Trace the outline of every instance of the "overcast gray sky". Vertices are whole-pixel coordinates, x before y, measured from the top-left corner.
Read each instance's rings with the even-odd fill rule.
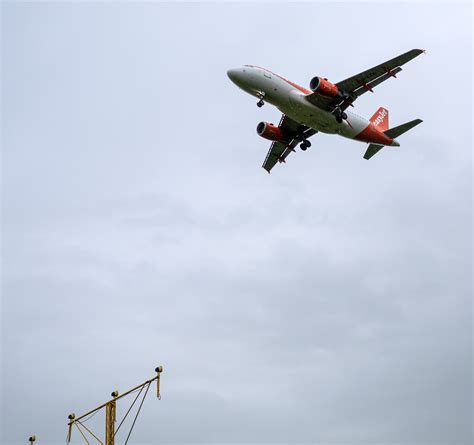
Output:
[[[3,443],[25,443],[29,434],[36,433],[39,445],[64,442],[68,412],[82,413],[107,398],[113,388],[122,391],[152,376],[156,364],[164,365],[161,402],[150,397],[134,433],[135,442],[300,442],[361,444],[386,442],[467,444],[472,442],[472,312],[471,308],[472,144],[471,134],[472,60],[471,6],[467,4],[357,3],[174,4],[132,3],[7,3],[2,4],[3,73],[2,360]],[[365,144],[322,134],[315,136],[311,150],[296,153],[269,175],[260,167],[270,144],[256,135],[255,128],[260,119],[278,123],[279,112],[268,105],[258,110],[255,99],[238,90],[226,77],[226,69],[250,62],[267,68],[305,86],[315,74],[338,81],[413,48],[426,48],[428,53],[407,64],[400,75],[359,100],[354,111],[369,118],[380,105],[389,109],[392,127],[418,117],[425,122],[400,138],[401,148],[385,149],[368,162],[363,159]]]

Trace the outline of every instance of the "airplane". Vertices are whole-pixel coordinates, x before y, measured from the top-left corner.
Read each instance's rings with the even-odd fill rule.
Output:
[[[267,122],[260,122],[257,126],[257,133],[260,137],[273,141],[262,166],[269,173],[276,163],[285,162],[288,155],[293,152],[298,144],[303,152],[311,146],[309,138],[319,132],[334,134],[370,144],[363,157],[368,160],[386,146],[401,146],[396,138],[422,122],[419,118],[393,128],[389,128],[388,121],[389,112],[381,106],[369,120],[347,110],[357,98],[367,92],[373,92],[373,88],[390,78],[395,77],[402,70],[401,66],[426,51],[419,49],[413,49],[401,55],[335,84],[331,83],[327,78],[317,76],[312,78],[308,89],[286,79],[270,70],[253,65],[248,65],[228,70],[227,74],[231,81],[244,91],[258,98],[257,106],[262,107],[266,101],[278,108],[283,114],[278,126]]]

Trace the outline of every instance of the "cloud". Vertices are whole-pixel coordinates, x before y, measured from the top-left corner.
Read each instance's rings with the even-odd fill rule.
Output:
[[[331,442],[335,443],[422,442],[469,443],[472,433],[471,196],[470,120],[450,118],[470,114],[470,98],[439,87],[441,78],[455,78],[460,71],[470,80],[470,30],[463,5],[451,6],[435,5],[394,5],[293,5],[181,5],[20,5],[8,4],[4,9],[4,118],[5,124],[3,248],[3,426],[5,443],[21,443],[32,432],[42,441],[57,442],[64,438],[67,413],[86,411],[116,388],[122,391],[152,375],[155,365],[164,364],[161,402],[149,400],[133,438],[138,442]],[[308,153],[298,153],[269,175],[259,168],[269,145],[255,134],[254,126],[261,119],[278,121],[278,112],[267,105],[261,111],[226,79],[225,69],[243,63],[258,63],[301,83],[320,73],[338,80],[415,46],[430,47],[429,55],[408,65],[396,80],[359,103],[356,112],[369,116],[380,104],[389,108],[393,125],[421,116],[425,123],[404,137],[401,148],[384,150],[368,163],[362,159],[363,144],[319,134]],[[405,32],[387,36],[386,17],[405,26]],[[353,28],[351,33],[334,33],[334,16],[344,29]],[[452,31],[438,38],[441,23]]]

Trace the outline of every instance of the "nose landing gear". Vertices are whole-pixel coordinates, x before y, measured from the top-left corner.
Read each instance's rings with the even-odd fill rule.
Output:
[[[264,104],[265,93],[261,92],[260,91],[257,95],[257,96],[260,100],[257,103],[257,105],[260,109]]]

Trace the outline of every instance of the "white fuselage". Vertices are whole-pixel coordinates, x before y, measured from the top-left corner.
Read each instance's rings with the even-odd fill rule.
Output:
[[[305,96],[312,92],[265,69],[251,65],[245,65],[238,68],[231,69],[227,73],[230,79],[239,87],[250,94],[263,99],[276,107],[283,113],[295,121],[306,126],[318,131],[331,134],[336,134],[353,139],[369,127],[370,121],[346,110],[347,118],[339,124],[332,113],[319,108],[308,101]]]

